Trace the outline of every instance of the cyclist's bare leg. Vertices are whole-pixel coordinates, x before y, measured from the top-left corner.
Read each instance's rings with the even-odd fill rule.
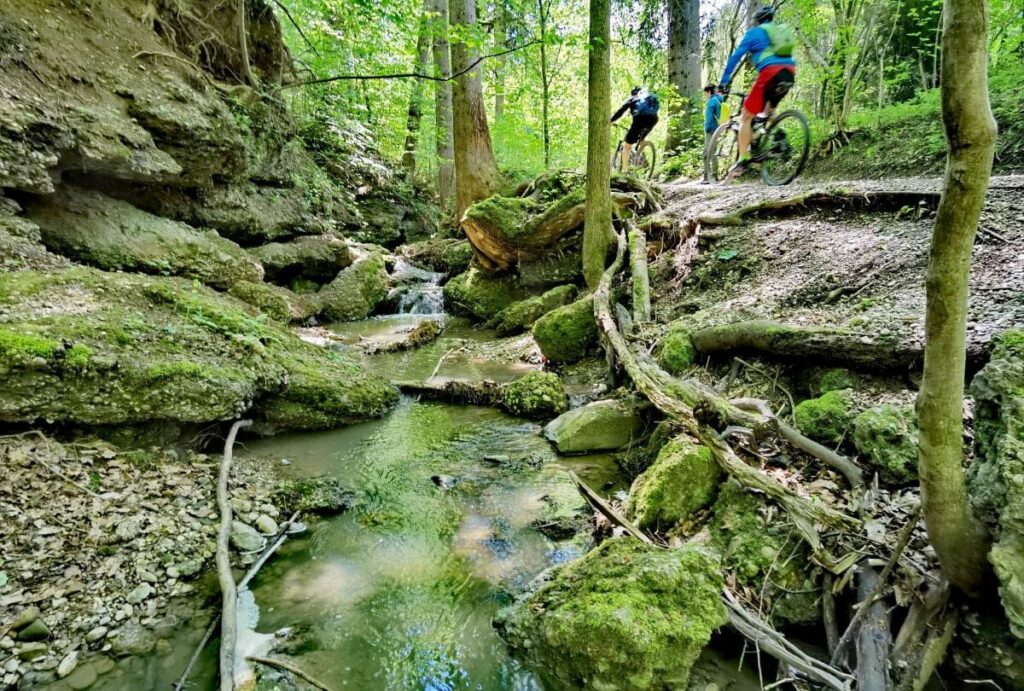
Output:
[[[749,113],[745,108],[741,111],[740,128],[738,134],[738,146],[739,160],[746,158],[749,154],[752,136],[752,123],[754,115]]]
[[[623,174],[628,173],[633,145],[624,141],[623,143],[621,167],[620,169]]]

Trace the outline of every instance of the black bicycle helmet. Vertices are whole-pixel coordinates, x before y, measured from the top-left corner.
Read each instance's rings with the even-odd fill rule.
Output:
[[[643,87],[638,86],[634,86],[631,90],[631,96],[635,96],[641,92],[642,88]]]
[[[754,20],[757,25],[759,25],[770,22],[774,19],[775,12],[774,8],[770,6],[764,6],[758,9],[754,15]]]

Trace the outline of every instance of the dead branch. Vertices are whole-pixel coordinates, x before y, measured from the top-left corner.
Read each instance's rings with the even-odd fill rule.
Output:
[[[294,665],[281,659],[256,656],[248,656],[247,660],[273,667],[286,671],[305,681],[314,687],[323,691],[331,691],[329,687]]]
[[[648,535],[629,521],[612,507],[583,481],[578,476],[575,472],[570,470],[569,474],[581,494],[594,508],[611,521],[626,530],[629,534],[643,542],[652,545],[656,544]]]
[[[285,5],[279,0],[273,0],[274,4],[285,14],[289,21],[296,30],[300,36],[315,55],[319,56],[321,54],[306,35],[301,27],[292,15],[286,5]]]
[[[882,190],[871,192],[857,192],[839,188],[822,190],[813,190],[789,198],[764,200],[727,213],[707,213],[698,215],[697,220],[700,224],[708,226],[734,226],[741,225],[747,217],[781,216],[787,213],[797,213],[809,206],[822,207],[850,206],[856,208],[899,208],[904,205],[937,204],[940,195],[935,192],[923,192]]]
[[[627,224],[629,228],[628,239],[629,243],[632,279],[633,319],[638,323],[651,321],[651,309],[650,282],[647,261],[647,251],[646,238],[642,231],[630,220]]]
[[[431,400],[491,406],[498,405],[501,401],[502,385],[490,380],[474,381],[446,380],[439,383],[403,381],[396,383],[402,393],[419,396]]]
[[[861,609],[865,614],[857,635],[857,677],[859,687],[867,690],[890,688],[888,668],[889,664],[888,656],[891,643],[891,637],[884,603],[874,599],[876,591],[882,582],[874,568],[865,563],[862,567],[858,580],[858,593],[862,596]]]
[[[229,541],[232,522],[232,512],[228,487],[235,440],[240,429],[248,427],[252,424],[252,420],[239,420],[233,424],[226,439],[217,490],[217,500],[220,511],[220,523],[217,541],[216,562],[222,597],[222,614],[220,658],[220,691],[233,691],[234,683],[234,661],[237,632],[237,591],[231,567],[229,548]]]
[[[834,653],[840,637],[836,615],[835,597],[833,592],[834,580],[830,572],[826,571],[823,573],[822,592],[822,616],[826,637],[827,648],[830,656]]]

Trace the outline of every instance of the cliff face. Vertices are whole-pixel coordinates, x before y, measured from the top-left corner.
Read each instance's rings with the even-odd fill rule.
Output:
[[[302,344],[283,323],[326,315],[327,292],[319,293],[358,256],[376,256],[372,248],[348,246],[345,236],[391,243],[432,232],[431,218],[392,177],[364,130],[326,119],[298,123],[289,113],[278,88],[292,65],[275,16],[263,0],[246,0],[247,46],[253,79],[244,77],[234,3],[209,4],[193,0],[26,0],[0,5],[0,250],[0,375],[21,393],[5,399],[0,421],[27,425],[41,419],[68,425],[194,424],[252,414],[268,429],[330,427],[383,414],[395,401],[394,388],[345,356]],[[295,256],[289,271],[263,270],[266,256]],[[302,279],[300,296],[290,290],[294,275]],[[388,281],[382,262],[377,282]]]

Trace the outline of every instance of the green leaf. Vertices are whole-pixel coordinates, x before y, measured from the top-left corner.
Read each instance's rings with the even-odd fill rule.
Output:
[[[8,577],[5,571],[0,571],[0,589],[6,586],[8,582]]]
[[[739,255],[739,251],[732,249],[724,249],[718,253],[717,258],[724,261],[733,259]]]

